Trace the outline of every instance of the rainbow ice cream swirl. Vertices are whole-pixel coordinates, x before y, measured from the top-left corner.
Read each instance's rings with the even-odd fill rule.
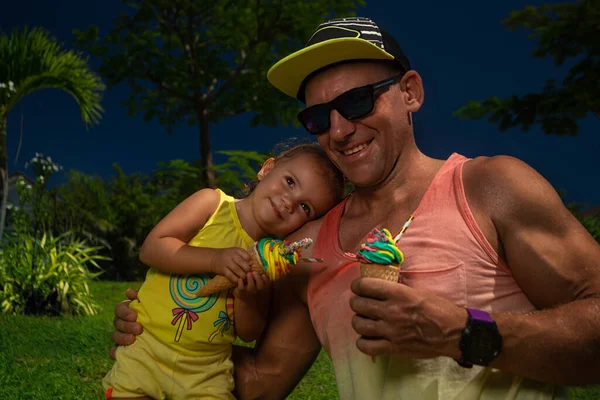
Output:
[[[390,232],[386,229],[378,230],[380,229],[374,228],[368,235],[365,243],[361,244],[361,248],[358,252],[357,257],[360,262],[364,264],[380,264],[384,265],[391,264],[401,264],[404,259],[403,253],[397,248],[395,241]]]
[[[296,265],[299,259],[302,248],[306,248],[312,244],[312,239],[307,238],[297,242],[291,242],[277,239],[263,238],[255,244],[255,250],[258,256],[261,261],[266,274],[272,282],[288,273],[293,265]]]

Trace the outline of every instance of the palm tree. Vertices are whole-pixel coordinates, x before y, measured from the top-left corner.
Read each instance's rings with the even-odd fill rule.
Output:
[[[103,111],[100,104],[101,94],[105,87],[99,76],[92,71],[86,58],[80,53],[67,49],[46,31],[40,28],[14,30],[9,36],[0,32],[0,192],[1,196],[0,211],[0,241],[3,236],[8,192],[8,176],[6,143],[8,114],[17,102],[31,92],[44,88],[55,88],[63,90],[72,95],[79,105],[82,119],[86,128],[100,120]]]

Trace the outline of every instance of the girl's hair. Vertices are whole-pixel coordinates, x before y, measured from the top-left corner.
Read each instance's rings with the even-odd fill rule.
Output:
[[[321,146],[316,143],[310,143],[297,145],[283,152],[275,158],[275,169],[278,162],[288,161],[300,154],[311,154],[320,165],[324,176],[328,178],[328,187],[333,197],[336,204],[343,199],[345,192],[345,179],[342,173],[331,161]],[[256,180],[246,184],[246,192],[248,195],[253,192],[260,181]]]

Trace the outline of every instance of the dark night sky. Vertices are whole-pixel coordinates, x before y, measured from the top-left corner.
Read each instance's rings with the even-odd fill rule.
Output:
[[[417,144],[428,155],[444,159],[454,151],[469,156],[506,154],[522,159],[536,169],[558,189],[566,191],[565,201],[600,205],[600,190],[597,168],[600,151],[600,121],[590,116],[580,124],[580,135],[576,137],[546,136],[537,127],[526,134],[516,130],[500,133],[496,126],[484,121],[460,121],[451,114],[469,100],[480,100],[492,95],[502,97],[541,90],[546,79],[560,76],[567,68],[557,69],[550,60],[533,59],[529,54],[536,44],[527,38],[528,31],[507,32],[500,22],[512,10],[521,9],[525,3],[515,0],[484,2],[471,0],[458,2],[436,1],[408,2],[373,0],[357,14],[371,18],[395,36],[424,80],[426,102],[415,118]],[[112,174],[112,163],[118,162],[127,173],[153,171],[157,162],[180,158],[190,160],[198,158],[198,138],[195,128],[179,128],[171,136],[157,122],[145,123],[141,117],[127,118],[125,108],[118,103],[128,95],[128,86],[122,85],[106,90],[103,102],[105,114],[100,124],[86,131],[80,120],[76,104],[68,95],[54,90],[45,90],[30,95],[13,109],[9,117],[8,134],[9,170],[23,169],[23,164],[37,152],[50,156],[65,168],[103,176]],[[72,28],[84,29],[95,23],[106,33],[111,27],[111,20],[125,9],[120,0],[28,0],[12,1],[4,0],[0,17],[0,30],[7,32],[20,25],[43,26],[66,45],[73,40]],[[243,115],[211,127],[213,150],[237,149],[267,151],[288,136],[308,136],[299,129],[282,127],[272,129],[249,127],[250,115]],[[24,117],[24,136],[19,158],[15,163],[22,113]],[[529,0],[526,4],[537,5],[550,1]],[[98,60],[92,59],[92,66],[98,66]]]

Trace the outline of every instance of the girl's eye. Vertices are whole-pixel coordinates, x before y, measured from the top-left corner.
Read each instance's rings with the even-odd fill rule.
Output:
[[[307,215],[307,216],[310,215],[310,207],[304,203],[301,203],[300,205]]]
[[[286,177],[286,181],[289,186],[293,188],[295,185],[295,183],[293,179],[289,177]]]

